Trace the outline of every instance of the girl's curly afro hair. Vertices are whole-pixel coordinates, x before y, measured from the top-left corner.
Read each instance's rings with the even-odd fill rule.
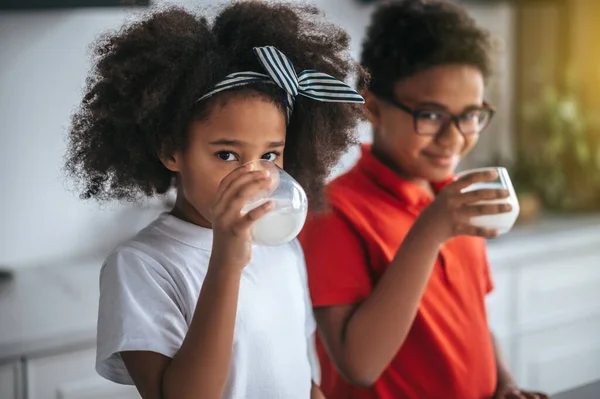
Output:
[[[136,201],[145,197],[166,193],[172,186],[175,176],[159,161],[159,154],[172,153],[185,147],[188,127],[191,121],[206,117],[221,94],[196,104],[197,99],[229,73],[243,71],[264,72],[252,52],[253,47],[271,45],[276,47],[289,57],[297,70],[317,69],[344,81],[356,69],[348,54],[349,36],[341,29],[324,21],[316,8],[285,3],[269,3],[261,1],[243,1],[222,8],[213,22],[181,8],[173,7],[154,11],[145,18],[123,27],[120,31],[101,37],[96,45],[93,71],[87,81],[86,92],[79,110],[73,116],[66,159],[66,170],[81,190],[81,197],[87,199]],[[319,102],[299,96],[287,130],[285,169],[304,186],[313,209],[321,205],[324,183],[331,169],[350,145],[355,143],[355,128],[362,115],[361,105]],[[282,92],[271,87],[255,85],[225,95],[251,90],[278,102],[282,101]]]

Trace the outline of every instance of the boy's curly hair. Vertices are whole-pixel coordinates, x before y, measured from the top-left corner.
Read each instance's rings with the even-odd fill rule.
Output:
[[[205,118],[214,106],[228,96],[249,90],[280,103],[283,97],[282,91],[267,85],[254,85],[227,91],[200,103],[195,101],[229,73],[243,71],[264,72],[252,51],[254,46],[273,45],[289,57],[297,70],[317,69],[344,81],[352,71],[358,70],[348,56],[349,36],[341,29],[324,21],[316,8],[285,3],[268,3],[261,1],[235,2],[222,9],[212,23],[181,8],[173,7],[155,11],[149,16],[100,39],[95,50],[95,64],[80,108],[73,117],[66,160],[66,170],[81,190],[81,198],[112,199],[131,201],[166,192],[172,187],[175,176],[159,161],[159,154],[170,154],[186,146],[188,125],[194,120]],[[361,117],[361,105],[319,102],[299,96],[287,130],[285,168],[305,189],[313,208],[322,205],[324,183],[331,169],[350,145],[355,143],[355,128]]]
[[[470,65],[479,69],[487,79],[491,71],[490,62],[491,43],[489,33],[478,27],[475,21],[469,15],[466,9],[450,0],[402,0],[388,2],[378,7],[373,15],[363,43],[361,64],[370,74],[368,88],[376,94],[383,96],[392,96],[394,83],[428,68],[441,65],[454,64]],[[365,81],[360,86],[365,87]]]

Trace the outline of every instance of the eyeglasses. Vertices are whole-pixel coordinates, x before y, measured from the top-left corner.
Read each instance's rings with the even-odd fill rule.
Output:
[[[406,105],[392,98],[385,97],[384,100],[405,112],[412,115],[414,123],[414,129],[417,134],[425,136],[436,136],[448,127],[451,122],[455,124],[459,131],[464,135],[470,135],[479,133],[486,128],[496,111],[489,104],[484,103],[483,107],[472,109],[459,115],[455,115],[446,111],[441,110],[421,109],[413,109]]]

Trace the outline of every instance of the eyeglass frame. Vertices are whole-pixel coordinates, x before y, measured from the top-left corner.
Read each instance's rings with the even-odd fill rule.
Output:
[[[423,134],[418,132],[417,125],[417,117],[424,112],[433,112],[433,110],[421,109],[414,109],[397,100],[391,96],[381,96],[380,98],[399,109],[412,116],[413,120],[413,129],[415,133],[421,136],[432,137],[438,136],[442,132],[452,123],[456,126],[460,133],[465,136],[469,136],[480,133],[488,127],[490,122],[495,114],[495,109],[488,103],[484,101],[482,107],[478,108],[478,110],[484,110],[490,114],[485,125],[480,130],[469,133],[464,133],[460,127],[460,117],[466,114],[456,115],[447,111],[442,111],[450,117],[448,121],[441,125],[437,133],[429,134]]]

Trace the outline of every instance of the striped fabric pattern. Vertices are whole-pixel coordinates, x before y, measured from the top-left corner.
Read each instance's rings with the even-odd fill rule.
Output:
[[[318,101],[327,102],[356,103],[364,103],[363,97],[356,91],[346,84],[327,74],[314,70],[306,70],[297,74],[290,60],[281,52],[273,46],[265,46],[252,49],[267,74],[252,72],[243,72],[233,73],[227,76],[210,91],[197,100],[201,101],[219,92],[240,86],[256,83],[264,83],[275,84],[287,92],[286,104],[288,111],[288,119],[293,111],[294,103],[297,96],[301,95]]]

